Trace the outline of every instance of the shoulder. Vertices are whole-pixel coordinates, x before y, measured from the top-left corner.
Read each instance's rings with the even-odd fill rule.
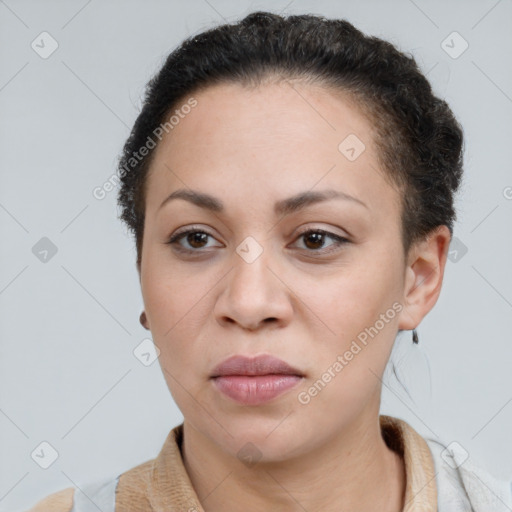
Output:
[[[52,494],[39,501],[30,509],[25,512],[80,512],[90,510],[91,502],[102,512],[115,512],[115,503],[116,489],[120,476],[88,481],[85,485],[76,488],[70,487]]]
[[[25,512],[70,512],[73,506],[74,488],[70,487],[54,493],[39,501],[31,508]]]
[[[457,441],[446,444],[431,438],[424,438],[432,454],[436,473],[439,512],[468,512],[484,510],[491,510],[495,512],[504,512],[512,510],[512,481],[499,479],[490,473],[470,458],[468,453]]]
[[[91,502],[96,505],[95,509],[104,512],[115,512],[116,507],[119,510],[131,510],[135,503],[143,508],[149,506],[146,496],[148,486],[153,468],[154,458],[134,467],[119,475],[90,481],[83,485],[64,489],[50,495],[39,501],[31,508],[24,512],[83,512],[91,510]]]

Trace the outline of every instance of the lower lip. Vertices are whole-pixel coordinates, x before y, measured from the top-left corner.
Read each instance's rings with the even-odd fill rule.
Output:
[[[220,376],[213,379],[213,382],[220,391],[232,399],[244,405],[258,405],[269,401],[287,391],[297,385],[303,378],[295,375],[274,375],[246,376],[237,375],[229,376]]]

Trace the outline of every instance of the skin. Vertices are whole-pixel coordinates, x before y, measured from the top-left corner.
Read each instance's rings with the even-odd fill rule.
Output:
[[[158,145],[148,181],[142,259],[138,268],[145,309],[142,320],[160,351],[159,362],[171,393],[184,417],[183,460],[192,483],[206,512],[281,510],[335,511],[344,510],[395,512],[402,509],[405,478],[403,460],[385,444],[380,431],[379,416],[382,376],[399,329],[414,329],[435,304],[440,293],[450,236],[447,226],[440,226],[405,256],[401,246],[399,192],[386,181],[378,163],[371,124],[348,96],[317,86],[287,82],[249,89],[236,84],[219,84],[193,95],[199,103]],[[240,405],[217,391],[209,377],[215,365],[234,354],[272,354],[304,372],[300,385],[263,405]],[[365,329],[373,325],[396,302],[403,307],[308,404],[299,403],[298,393],[308,390]],[[334,198],[279,217],[273,212],[275,202],[303,191],[333,189],[352,195],[367,205]],[[210,194],[224,202],[224,212],[213,212],[178,198],[159,208],[168,194],[182,187]],[[337,147],[350,134],[355,134],[367,147],[355,161],[349,161]],[[253,237],[264,251],[249,264],[235,250],[247,236]],[[171,235],[183,227],[194,227],[212,235],[203,239],[184,238],[173,246],[167,243]],[[321,240],[300,235],[302,230],[323,228],[350,241],[340,246],[328,236]],[[238,458],[237,452],[250,441],[261,459],[251,467]],[[180,253],[176,247],[188,248],[193,254]]]

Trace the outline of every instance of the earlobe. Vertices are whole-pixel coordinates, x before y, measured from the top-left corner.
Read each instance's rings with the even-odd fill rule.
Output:
[[[401,314],[399,328],[405,330],[415,329],[436,303],[440,294],[451,234],[447,226],[442,225],[431,232],[426,239],[421,241],[411,249],[409,261],[406,271],[406,275],[404,287],[404,308]]]
[[[141,324],[145,329],[150,330],[149,327],[145,311],[142,311],[140,315],[139,320]]]

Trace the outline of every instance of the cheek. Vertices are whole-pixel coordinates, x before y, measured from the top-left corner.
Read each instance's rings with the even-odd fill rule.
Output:
[[[326,427],[332,424],[334,416],[347,419],[356,417],[371,397],[379,393],[382,376],[389,358],[395,337],[397,313],[392,306],[396,302],[383,282],[377,282],[371,274],[354,272],[349,278],[337,280],[328,290],[310,294],[308,301],[311,309],[318,312],[318,316],[322,320],[317,331],[310,334],[315,341],[315,350],[309,352],[310,360],[314,361],[312,376],[301,390],[305,393],[301,397],[310,404],[304,406],[321,411],[330,411],[322,420]],[[318,411],[318,418],[323,415]]]
[[[198,286],[198,278],[192,271],[172,262],[170,257],[161,251],[148,251],[141,277],[141,284],[145,307],[151,326],[152,333],[155,337],[162,338],[172,334],[179,322],[189,320],[195,313],[194,306],[199,303],[204,292],[204,287]]]
[[[304,311],[310,311],[309,317],[313,312],[319,321],[319,329],[324,329],[327,338],[341,339],[347,339],[377,320],[380,314],[386,312],[392,305],[398,293],[394,271],[389,262],[381,260],[381,264],[375,267],[375,260],[372,266],[361,258],[358,262],[339,269],[328,276],[296,279],[293,289],[304,305]]]
[[[208,365],[208,356],[205,352],[204,328],[212,311],[211,294],[208,293],[220,279],[207,273],[200,273],[192,268],[187,268],[148,258],[146,272],[142,274],[142,285],[145,309],[148,317],[154,342],[160,351],[159,359],[161,366],[181,382],[192,382],[194,376],[190,369]],[[175,387],[176,383],[168,379],[170,385]]]
[[[160,359],[175,361],[184,355],[179,345],[181,339],[183,343],[182,332],[184,327],[194,313],[193,303],[195,298],[193,288],[186,286],[183,280],[178,273],[169,271],[164,265],[158,265],[157,262],[147,260],[146,270],[142,275],[141,283],[145,309],[149,321],[154,342],[161,352]],[[170,358],[166,355],[172,350],[174,358]]]

